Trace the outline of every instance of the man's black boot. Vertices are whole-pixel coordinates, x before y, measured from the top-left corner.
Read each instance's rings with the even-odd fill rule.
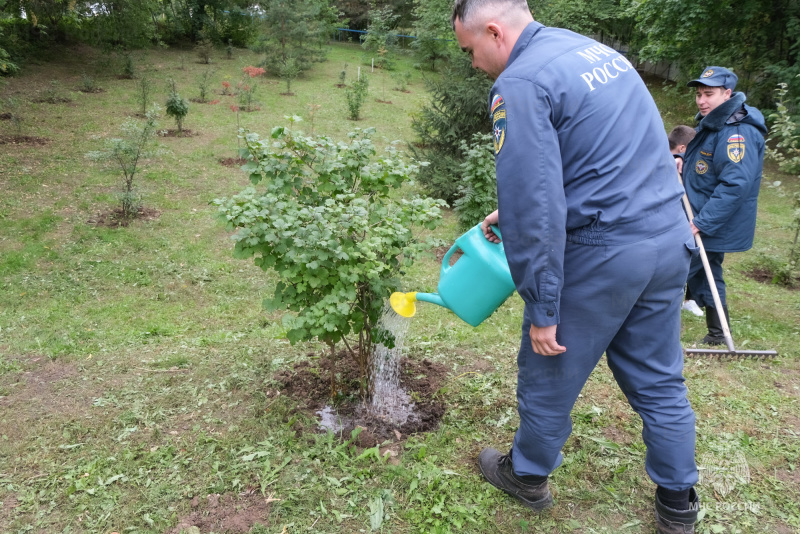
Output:
[[[702,342],[709,345],[720,345],[725,343],[724,333],[718,312],[715,308],[708,306],[705,308],[706,314],[706,321],[708,330],[708,334],[703,338]],[[727,306],[723,306],[724,313],[730,329],[729,315]]]
[[[529,483],[514,474],[511,455],[504,455],[492,448],[482,450],[478,458],[478,463],[481,473],[492,485],[518,499],[527,507],[535,511],[541,511],[553,504],[553,497],[549,490],[547,480],[534,484]]]
[[[689,508],[686,510],[677,510],[669,507],[663,504],[657,491],[655,498],[655,515],[658,534],[694,534],[695,530],[694,526],[697,521],[699,510],[699,499],[695,489],[691,487],[689,495]]]

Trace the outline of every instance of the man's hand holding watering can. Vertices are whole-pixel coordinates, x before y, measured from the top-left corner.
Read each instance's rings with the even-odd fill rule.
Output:
[[[555,356],[566,352],[566,347],[559,345],[556,339],[556,335],[557,325],[542,327],[538,327],[532,324],[530,328],[530,335],[532,347],[535,352],[544,356]],[[486,239],[494,243],[500,243],[500,239],[491,229],[492,225],[499,225],[499,215],[498,210],[496,210],[488,215],[480,225]]]
[[[500,243],[501,239],[491,230],[491,225],[499,225],[499,217],[498,210],[496,210],[488,215],[481,224],[481,229],[483,232],[486,239],[494,243]]]

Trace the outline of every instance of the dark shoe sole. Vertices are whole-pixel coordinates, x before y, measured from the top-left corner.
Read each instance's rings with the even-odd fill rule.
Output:
[[[486,449],[480,453],[478,460],[479,469],[486,480],[495,487],[501,490],[520,501],[523,505],[532,510],[538,512],[548,508],[553,505],[553,498],[552,494],[549,490],[546,496],[539,500],[533,501],[519,495],[503,486],[501,480],[497,478],[491,473],[484,469],[482,458],[489,449]]]

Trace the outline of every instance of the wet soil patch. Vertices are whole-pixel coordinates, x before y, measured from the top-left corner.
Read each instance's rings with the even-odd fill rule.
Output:
[[[777,274],[767,267],[757,266],[742,272],[747,277],[762,283],[772,284]],[[792,290],[800,290],[800,281],[796,281],[790,285],[776,284],[780,287]]]
[[[4,135],[0,135],[0,145],[14,145],[37,146],[43,146],[48,144],[49,140],[45,138],[33,136],[22,136]]]
[[[120,227],[127,227],[135,220],[156,220],[160,215],[159,211],[151,208],[141,207],[134,217],[126,217],[121,208],[117,208],[107,212],[101,213],[86,222],[93,225],[113,228]]]
[[[226,494],[212,494],[204,498],[194,497],[190,503],[192,510],[187,516],[181,518],[175,527],[166,531],[165,534],[182,534],[195,526],[201,532],[213,532],[231,534],[246,534],[257,524],[267,526],[273,499],[263,496],[260,491],[253,489],[238,495]]]
[[[183,129],[181,132],[176,129],[166,129],[164,130],[159,130],[158,135],[162,137],[191,137],[200,135],[199,133],[189,129]]]
[[[375,101],[378,103],[388,104],[392,104],[392,101],[388,100],[376,99]]]
[[[274,376],[282,393],[296,401],[299,409],[312,419],[319,420],[318,412],[331,403],[342,420],[354,420],[350,423],[346,423],[340,434],[343,439],[349,439],[356,426],[362,428],[356,443],[363,447],[372,447],[387,440],[398,440],[410,434],[435,430],[445,410],[444,402],[435,396],[448,373],[444,366],[425,359],[420,361],[404,358],[401,363],[400,385],[411,397],[415,405],[413,417],[400,425],[377,417],[362,413],[363,402],[360,395],[360,372],[355,361],[343,351],[337,355],[336,364],[335,403],[331,395],[331,361],[328,357],[298,363],[294,368],[280,371]],[[316,425],[303,431],[322,432],[321,428]]]
[[[10,112],[6,112],[4,113],[0,113],[0,120],[11,120],[13,116]]]
[[[91,89],[82,88],[78,89],[80,92],[92,94],[101,93],[105,92],[105,90],[101,88],[93,88]]]
[[[234,158],[228,157],[230,158],[221,158],[217,161],[222,165],[228,167],[232,167],[236,166],[238,167],[244,165],[247,161],[246,159],[240,157]]]

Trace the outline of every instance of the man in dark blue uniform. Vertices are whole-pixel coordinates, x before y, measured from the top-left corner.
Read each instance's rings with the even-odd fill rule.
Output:
[[[697,134],[687,146],[683,174],[687,195],[695,215],[692,231],[701,235],[720,298],[723,310],[716,309],[700,257],[696,257],[691,263],[687,287],[697,304],[705,308],[708,333],[702,342],[718,346],[725,341],[719,313],[729,317],[722,266],[725,252],[747,251],[752,247],[756,221],[757,202],[762,174],[766,128],[763,116],[759,110],[745,104],[745,95],[740,92],[733,93],[738,78],[734,73],[724,67],[712,66],[706,68],[698,79],[690,81],[687,85],[696,88],[697,116]]]
[[[456,0],[452,19],[459,45],[472,57],[473,65],[496,79],[488,102],[494,132],[499,210],[488,216],[482,225],[488,240],[499,241],[488,225],[499,223],[512,276],[525,305],[518,363],[518,397],[520,424],[509,455],[485,448],[477,461],[488,482],[509,493],[535,511],[553,504],[546,478],[562,461],[561,449],[571,432],[570,412],[584,384],[604,352],[617,383],[643,421],[643,438],[647,448],[645,468],[656,485],[656,516],[659,532],[693,532],[697,514],[694,414],[686,397],[680,341],[680,304],[693,246],[691,231],[681,207],[681,189],[662,120],[648,90],[629,61],[617,51],[577,34],[534,22],[525,0]]]

